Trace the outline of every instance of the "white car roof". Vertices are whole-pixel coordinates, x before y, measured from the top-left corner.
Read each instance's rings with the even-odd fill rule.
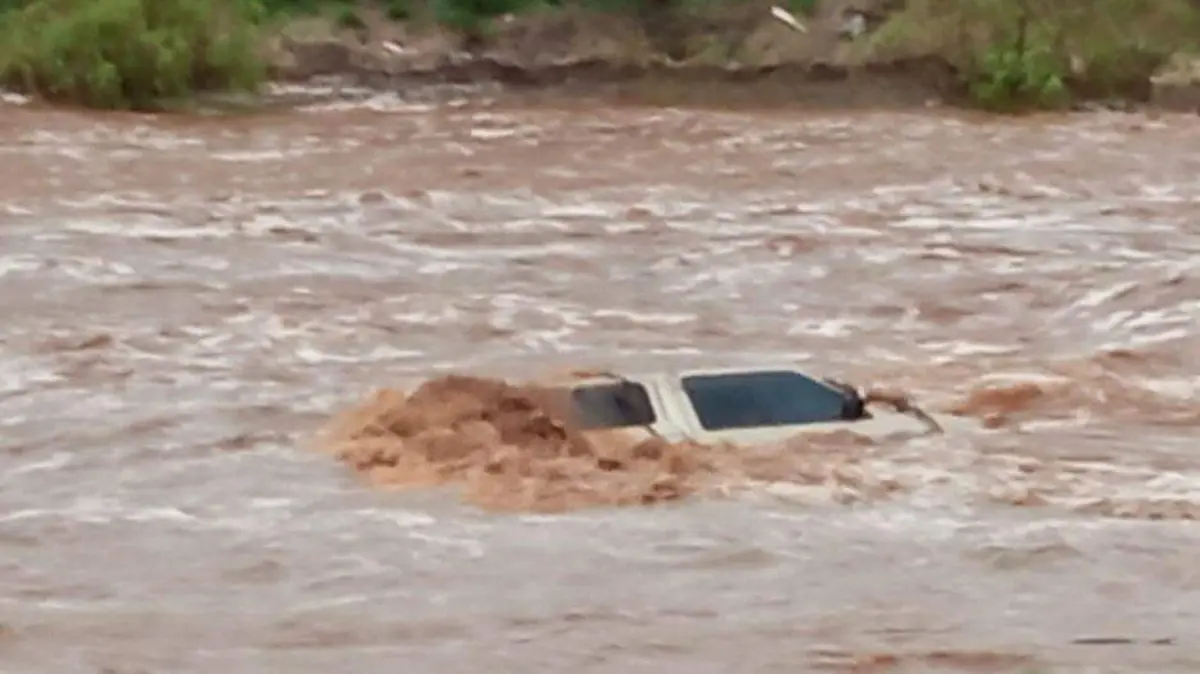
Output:
[[[635,382],[658,379],[680,380],[685,377],[699,375],[746,374],[773,372],[786,372],[793,373],[819,381],[823,381],[823,375],[804,371],[791,364],[777,364],[760,365],[675,368],[651,371],[629,371],[617,370],[611,371],[589,370],[573,372],[565,376],[559,376],[537,382],[543,385],[558,386],[576,386],[592,384],[609,383],[623,379]]]

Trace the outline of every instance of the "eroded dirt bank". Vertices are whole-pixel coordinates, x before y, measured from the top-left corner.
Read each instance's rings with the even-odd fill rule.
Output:
[[[826,0],[814,16],[803,18],[807,30],[801,34],[770,15],[774,2],[758,0],[701,16],[673,19],[672,29],[647,32],[642,18],[557,9],[498,19],[471,52],[462,51],[460,37],[428,26],[428,21],[395,22],[369,9],[362,10],[363,25],[355,29],[339,28],[327,19],[298,20],[286,27],[271,48],[274,77],[279,81],[399,92],[432,85],[495,85],[554,98],[569,95],[661,105],[693,105],[731,107],[794,106],[826,108],[904,108],[966,104],[965,90],[951,63],[938,56],[895,48],[872,48],[846,37],[847,17],[860,13],[873,17],[872,26],[886,15],[887,0]],[[1114,94],[1096,95],[1097,84],[1079,78],[1066,81],[1080,108],[1148,106],[1167,110],[1200,111],[1200,80],[1193,60],[1181,59],[1160,66],[1155,74],[1121,85]]]

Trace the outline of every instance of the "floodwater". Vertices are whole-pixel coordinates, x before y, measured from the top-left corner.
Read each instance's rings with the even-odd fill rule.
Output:
[[[1200,672],[1200,458],[1194,442],[1200,427],[1200,117],[1103,114],[999,120],[939,112],[713,112],[499,101],[452,105],[330,106],[235,119],[111,116],[0,107],[0,665],[3,673],[380,672],[778,673],[787,672]],[[373,388],[449,370],[519,377],[554,368],[730,364],[783,358],[858,383],[904,388],[932,409],[1003,417],[997,428],[862,447],[854,456],[820,456],[832,478],[817,485],[774,484],[652,508],[591,508],[550,515],[487,512],[444,490],[370,490],[333,458],[301,447],[323,421]],[[883,494],[853,487],[871,479],[894,485]]]

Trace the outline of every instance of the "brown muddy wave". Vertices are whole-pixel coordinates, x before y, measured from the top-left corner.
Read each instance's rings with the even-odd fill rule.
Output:
[[[336,417],[319,435],[319,446],[378,486],[421,487],[451,485],[461,487],[469,501],[495,510],[555,512],[593,506],[648,505],[676,500],[701,492],[727,492],[733,486],[765,481],[827,486],[842,491],[842,501],[882,495],[900,486],[894,482],[874,483],[853,471],[853,448],[870,444],[868,439],[846,433],[829,433],[767,449],[767,454],[731,444],[671,443],[656,437],[633,443],[614,434],[593,431],[586,434],[573,427],[565,402],[550,392],[530,385],[520,386],[493,379],[453,375],[427,381],[409,395],[393,389],[378,390],[358,405]]]
[[[656,437],[632,443],[616,434],[584,433],[573,427],[565,400],[546,389],[475,376],[449,375],[427,380],[410,393],[395,389],[378,389],[328,422],[317,434],[316,448],[335,457],[373,486],[386,488],[457,487],[469,502],[498,511],[558,512],[596,506],[654,505],[698,494],[728,496],[733,491],[767,483],[821,488],[830,500],[843,503],[885,498],[906,488],[900,479],[872,475],[861,462],[879,443],[849,431],[800,436],[781,443],[752,447],[727,443],[712,445],[692,441],[671,443]],[[1040,381],[988,382],[972,389],[943,411],[959,416],[978,418],[988,428],[1020,429],[1020,422],[1067,418],[1081,414],[1138,414],[1154,409],[1160,424],[1200,426],[1200,409],[1191,404],[1174,404],[1123,382],[1112,372],[1103,372],[1090,379],[1043,376]],[[1014,464],[1020,477],[988,492],[991,501],[1019,506],[1045,506],[1052,502],[1045,496],[1071,487],[1062,476],[1086,471],[1064,464],[1025,460]],[[1125,518],[1166,519],[1200,519],[1200,504],[1178,498],[1127,503],[1096,496],[1073,501],[1079,511]]]

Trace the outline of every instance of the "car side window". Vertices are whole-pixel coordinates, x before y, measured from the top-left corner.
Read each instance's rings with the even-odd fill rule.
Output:
[[[696,375],[683,377],[682,385],[703,428],[710,431],[839,421],[844,418],[845,398],[843,393],[821,382],[796,372],[786,371],[764,371],[762,372]]]
[[[575,420],[583,429],[614,428],[651,425],[658,421],[646,388],[635,382],[616,382],[609,384],[582,386],[572,390],[572,401],[576,416]]]

